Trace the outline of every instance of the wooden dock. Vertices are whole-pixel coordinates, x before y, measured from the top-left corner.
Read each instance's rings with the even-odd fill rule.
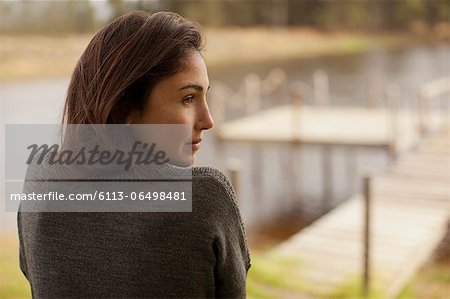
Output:
[[[383,298],[393,298],[398,295],[410,278],[426,261],[447,232],[450,214],[450,126],[447,129],[426,138],[413,150],[396,161],[385,175],[373,177],[371,181],[371,190],[370,273],[370,294]],[[264,254],[261,258],[266,265],[270,265],[278,275],[286,277],[285,290],[295,290],[308,296],[327,298],[344,294],[353,298],[360,298],[363,274],[364,240],[364,196],[356,195],[283,243]],[[288,261],[281,268],[280,261]]]
[[[386,88],[386,105],[375,107],[371,104],[367,107],[351,107],[329,106],[328,81],[326,73],[319,72],[318,77],[322,77],[320,85],[315,78],[314,88],[316,92],[315,105],[304,105],[304,99],[301,90],[292,89],[290,93],[291,104],[261,110],[261,98],[263,88],[261,79],[250,76],[249,80],[244,80],[246,93],[244,97],[239,97],[225,92],[223,87],[218,89],[214,102],[213,109],[217,122],[216,136],[218,141],[231,141],[261,143],[277,143],[310,144],[328,146],[334,145],[387,147],[395,155],[407,151],[416,144],[425,131],[435,131],[444,125],[450,122],[448,110],[448,96],[450,92],[450,77],[444,77],[421,85],[417,90],[417,102],[410,102],[407,106],[403,101],[400,88],[393,83]],[[244,103],[248,114],[244,117],[234,120],[225,122],[224,113],[228,98],[239,99],[239,104]],[[273,70],[277,78],[271,85],[280,84],[285,75],[279,74],[281,70]],[[255,85],[255,80],[260,83]]]
[[[416,112],[404,109],[396,112],[394,116],[389,109],[382,108],[348,107],[314,106],[305,106],[297,107],[290,105],[284,105],[278,107],[267,109],[243,118],[224,123],[217,132],[219,139],[226,141],[261,142],[267,143],[271,142],[288,143],[295,142],[304,144],[362,146],[384,147],[388,148],[395,142],[396,151],[406,151],[414,145],[419,139],[417,127],[419,116]],[[437,127],[441,123],[439,111],[428,112],[427,118],[436,120]]]
[[[299,208],[305,204],[296,185],[301,178],[298,169],[293,165],[299,165],[299,157],[295,152],[306,146],[320,146],[321,161],[319,165],[322,183],[321,207],[324,211],[330,209],[334,200],[335,178],[333,174],[333,151],[339,147],[345,149],[347,157],[346,167],[345,171],[352,180],[357,179],[356,174],[358,167],[353,150],[374,148],[386,153],[388,159],[395,159],[415,147],[422,137],[419,129],[425,123],[428,131],[434,132],[449,120],[441,110],[431,110],[419,112],[411,109],[370,108],[362,107],[309,106],[283,105],[254,113],[248,116],[221,124],[216,132],[219,148],[223,148],[220,143],[241,142],[252,145],[257,153],[264,144],[288,144],[291,149],[291,163],[287,171],[291,175],[285,179],[289,181],[289,193]],[[262,161],[260,155],[256,154],[252,157],[253,173],[261,173]],[[261,182],[255,181],[255,189],[260,189]]]
[[[345,172],[349,178],[356,178],[355,148],[375,148],[386,150],[391,158],[388,172],[364,180],[364,195],[356,195],[326,214],[309,226],[269,251],[254,257],[254,267],[249,283],[259,282],[258,287],[264,295],[279,298],[366,298],[368,293],[375,298],[395,298],[415,272],[422,266],[448,231],[450,208],[450,117],[449,109],[450,77],[445,77],[417,86],[417,94],[406,102],[398,85],[390,84],[386,87],[386,103],[381,103],[382,97],[376,97],[377,105],[369,104],[365,107],[344,107],[331,105],[326,74],[318,74],[314,79],[314,99],[304,100],[302,90],[293,86],[289,89],[290,105],[277,106],[262,110],[263,80],[249,76],[242,98],[224,89],[217,94],[214,110],[218,120],[215,132],[219,146],[219,156],[222,149],[221,143],[239,142],[252,144],[255,150],[252,173],[260,174],[263,162],[259,153],[264,144],[275,143],[291,145],[290,162],[287,171],[291,190],[287,190],[297,207],[306,206],[296,187],[300,179],[298,149],[305,145],[320,146],[322,156],[320,164],[321,169],[324,211],[328,211],[333,194],[333,169],[332,152],[336,146],[347,150]],[[237,99],[247,113],[243,118],[225,121],[225,109],[228,99]],[[233,168],[230,172],[239,197],[239,172]],[[262,183],[256,180],[254,189],[261,189]]]

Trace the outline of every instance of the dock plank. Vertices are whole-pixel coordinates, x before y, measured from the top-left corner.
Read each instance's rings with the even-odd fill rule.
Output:
[[[282,142],[291,141],[297,138],[306,143],[342,144],[385,145],[390,141],[389,126],[389,111],[382,109],[372,109],[349,107],[324,107],[304,106],[299,109],[286,105],[259,112],[250,116],[223,124],[219,132],[220,137],[226,140],[245,141],[278,141]],[[413,125],[406,132],[413,136]]]
[[[394,298],[401,290],[414,273],[420,268],[447,232],[450,215],[450,153],[447,149],[450,143],[447,139],[447,130],[440,134],[430,137],[417,146],[416,150],[407,154],[393,164],[387,175],[373,177],[372,190],[371,240],[372,243],[371,258],[373,279],[371,282],[372,288],[382,292],[386,298]],[[363,254],[363,195],[356,195],[276,247],[272,252],[298,258],[302,261],[299,271],[302,283],[319,284],[331,294],[353,277],[360,278],[362,274]]]

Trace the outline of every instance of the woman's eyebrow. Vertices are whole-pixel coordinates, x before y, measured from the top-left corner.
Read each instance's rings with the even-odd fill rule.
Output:
[[[179,90],[182,90],[190,88],[196,89],[198,91],[202,91],[204,90],[203,86],[199,84],[191,83],[192,84],[188,84],[180,88]],[[210,86],[208,86],[207,90],[211,89],[210,88]]]

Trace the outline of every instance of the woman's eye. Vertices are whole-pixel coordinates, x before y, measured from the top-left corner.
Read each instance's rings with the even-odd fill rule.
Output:
[[[187,103],[185,104],[192,103],[194,99],[194,98],[193,96],[188,96],[183,99],[183,103]]]

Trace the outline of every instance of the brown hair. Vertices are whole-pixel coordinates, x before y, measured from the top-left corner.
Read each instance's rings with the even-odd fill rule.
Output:
[[[135,11],[121,16],[106,26],[93,37],[78,62],[72,75],[65,103],[62,122],[66,124],[117,124],[126,123],[130,116],[143,110],[150,92],[157,82],[163,78],[177,73],[182,67],[184,58],[188,52],[194,50],[201,51],[203,47],[202,39],[198,25],[172,12],[159,12],[151,15],[143,11]]]

